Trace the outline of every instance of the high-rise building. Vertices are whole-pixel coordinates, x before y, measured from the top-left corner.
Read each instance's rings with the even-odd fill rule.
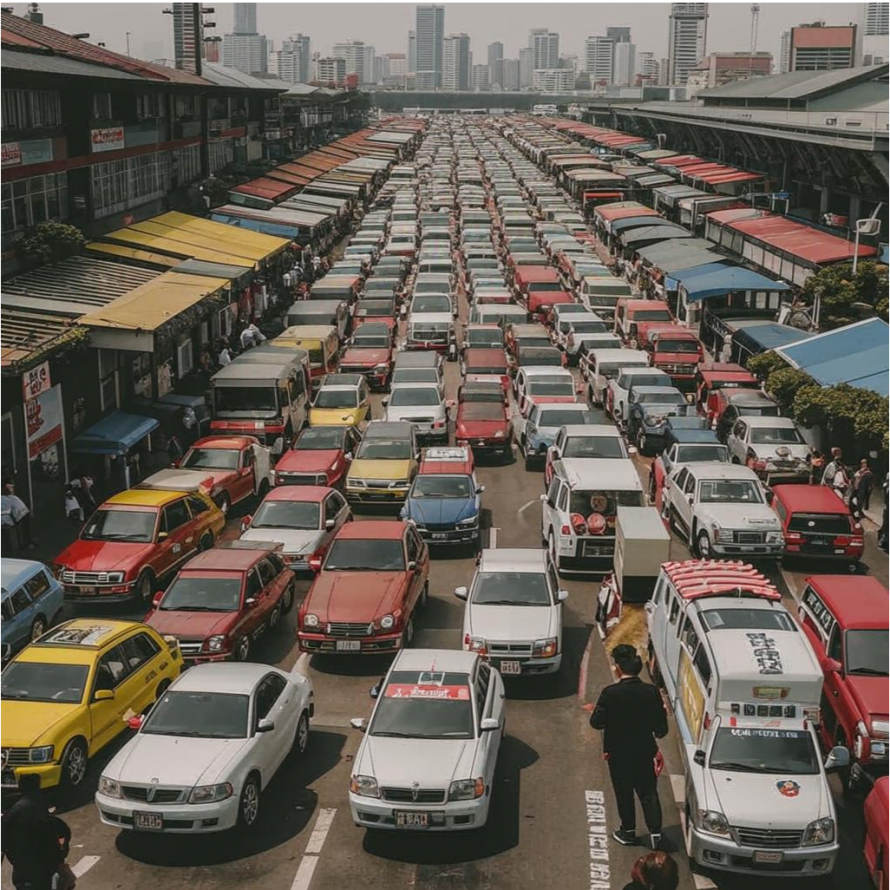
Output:
[[[174,38],[174,51],[175,67],[195,73],[203,50],[203,17],[200,3],[172,3],[172,11]]]
[[[502,89],[506,91],[518,91],[520,88],[520,63],[519,59],[503,59]]]
[[[713,88],[731,82],[769,75],[772,69],[773,54],[766,52],[713,52],[704,58],[694,70],[697,90]],[[689,89],[694,73],[690,73],[687,83],[687,98],[691,98],[694,93]]]
[[[485,91],[489,90],[491,86],[490,71],[490,66],[486,64],[476,64],[472,66],[471,86],[474,91]]]
[[[539,69],[553,69],[558,68],[559,60],[559,34],[544,28],[536,28],[529,31],[529,47],[532,52],[532,70]]]
[[[435,90],[442,86],[444,44],[444,30],[445,6],[430,4],[416,6],[416,90]]]
[[[865,65],[873,65],[884,64],[888,58],[888,31],[890,31],[890,4],[883,2],[870,2],[862,4],[862,13],[859,30],[861,46],[859,54],[860,64]]]
[[[234,24],[233,33],[238,34],[257,34],[256,3],[234,3]]]
[[[670,59],[662,57],[658,63],[658,77],[657,84],[660,86],[664,86],[669,85],[670,79]]]
[[[607,85],[612,83],[613,76],[615,43],[612,38],[603,36],[589,36],[585,44],[585,67],[590,77],[592,86],[601,85]]]
[[[344,42],[334,44],[332,54],[334,58],[343,58],[346,63],[345,74],[357,74],[360,83],[373,84],[375,75],[374,64],[375,51],[373,46],[366,44],[360,40],[351,39]]]
[[[323,84],[333,83],[334,84],[341,84],[345,82],[346,76],[346,60],[342,58],[330,57],[321,57],[316,60],[316,68],[315,79]]]
[[[672,86],[685,84],[687,75],[706,54],[708,11],[708,3],[672,3],[669,21],[669,82]]]
[[[658,81],[658,62],[653,52],[647,51],[645,52],[638,52],[636,55],[637,60],[636,65],[636,74],[641,84],[646,84],[655,85]]]
[[[407,63],[408,72],[412,73],[416,72],[416,35],[414,30],[409,30],[408,34]]]
[[[308,83],[311,78],[311,53],[309,36],[297,34],[282,41],[281,49],[277,51],[276,56],[279,77],[284,80],[295,83]]]
[[[790,70],[790,62],[791,54],[790,50],[791,42],[791,32],[789,28],[788,30],[782,32],[780,36],[780,46],[779,69],[779,73],[788,73]]]
[[[450,34],[444,39],[443,50],[443,62],[442,89],[452,91],[467,91],[471,89],[472,79],[472,66],[470,46],[470,37],[465,33]]]
[[[534,69],[532,87],[536,91],[553,92],[565,92],[574,90],[575,75],[573,69],[558,68],[554,69]]]
[[[789,71],[824,71],[851,68],[855,63],[857,40],[857,26],[853,24],[842,26],[827,26],[821,22],[816,22],[790,28],[789,45]]]
[[[502,42],[497,41],[488,45],[487,51],[487,55],[490,79],[490,84],[503,86],[503,78],[504,46]]]
[[[636,44],[621,41],[614,44],[612,83],[617,86],[630,86],[634,84],[635,80],[636,56]]]
[[[384,60],[383,82],[384,86],[399,89],[405,89],[408,72],[408,62],[406,53],[389,53],[379,57]]]
[[[224,35],[222,42],[221,60],[224,66],[238,69],[248,74],[267,73],[268,69],[268,49],[266,36],[258,34],[237,34],[232,33]]]
[[[627,26],[613,27],[609,26],[606,30],[606,37],[610,38],[616,43],[631,43],[631,28]]]
[[[520,49],[518,53],[519,83],[519,89],[530,89],[532,81],[532,73],[534,69],[533,62],[533,54],[531,48],[526,47]]]

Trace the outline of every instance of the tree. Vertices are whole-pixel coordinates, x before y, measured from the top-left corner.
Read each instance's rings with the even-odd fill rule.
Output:
[[[85,244],[84,234],[73,225],[57,222],[44,222],[26,230],[24,237],[16,243],[16,252],[25,262],[35,265],[39,265],[58,261],[80,252]]]
[[[787,363],[779,354],[772,350],[751,357],[746,364],[746,369],[762,381],[766,380],[772,372],[788,367]]]
[[[850,263],[836,264],[826,267],[808,278],[802,289],[801,294],[807,304],[812,305],[817,297],[821,298],[820,326],[821,330],[829,330],[849,324],[874,313],[887,320],[888,307],[888,269],[871,261],[863,261],[858,264],[855,277]]]
[[[799,424],[806,427],[819,426],[829,435],[832,445],[839,445],[848,454],[862,454],[872,450],[885,449],[887,434],[888,398],[871,391],[854,387],[846,383],[824,388],[813,382],[797,389],[791,405],[791,417]]]
[[[770,372],[765,384],[765,388],[769,395],[782,407],[783,411],[787,411],[793,403],[796,393],[803,387],[814,385],[813,378],[805,372],[786,366]]]

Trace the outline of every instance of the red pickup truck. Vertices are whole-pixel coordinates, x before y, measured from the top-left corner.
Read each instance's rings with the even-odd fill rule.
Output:
[[[637,338],[640,346],[651,354],[653,366],[661,369],[670,375],[672,384],[683,392],[692,392],[695,387],[695,372],[698,365],[705,358],[702,344],[692,331],[680,325],[662,322],[637,322]]]

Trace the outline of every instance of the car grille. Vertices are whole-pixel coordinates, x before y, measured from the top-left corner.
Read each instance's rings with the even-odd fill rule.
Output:
[[[154,785],[148,786],[140,786],[123,785],[120,790],[124,798],[128,800],[153,804],[168,804],[186,801],[187,789],[177,788],[165,788]]]
[[[179,640],[179,647],[183,656],[196,656],[200,654],[203,645],[203,641],[183,641]]]
[[[280,472],[276,473],[278,485],[285,485],[327,486],[327,478],[325,474],[303,474]]]
[[[670,375],[686,374],[691,376],[695,370],[695,365],[689,364],[681,364],[669,363],[667,364],[660,364],[656,366],[661,370]]]
[[[373,623],[332,622],[327,624],[326,629],[326,633],[332,636],[348,637],[353,636],[368,636],[373,634],[374,630]]]
[[[424,417],[423,416],[419,417],[405,417],[404,420],[411,423],[424,423],[429,424],[433,423],[435,418],[428,416]]]
[[[786,829],[779,830],[742,827],[733,827],[732,831],[735,835],[739,844],[746,847],[763,848],[778,848],[787,849],[799,847],[801,843],[803,834],[801,830]]]
[[[765,533],[761,532],[740,531],[736,531],[733,533],[734,543],[743,544],[761,544],[765,542]]]
[[[2,762],[4,766],[8,765],[10,766],[22,764],[28,764],[30,761],[30,748],[2,748]]]
[[[66,570],[62,572],[62,582],[68,584],[92,585],[109,583],[109,573],[105,572],[87,572]]]
[[[382,790],[382,796],[384,800],[391,802],[422,803],[432,804],[435,803],[444,803],[446,799],[446,791],[443,789],[426,789],[396,788],[384,787]]]
[[[489,641],[486,645],[491,656],[518,656],[530,657],[532,653],[532,642],[497,642]]]

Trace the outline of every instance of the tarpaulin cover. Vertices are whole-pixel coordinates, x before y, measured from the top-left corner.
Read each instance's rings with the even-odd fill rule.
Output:
[[[638,202],[630,201],[612,203],[599,206],[595,211],[595,215],[606,221],[620,219],[632,216],[658,216],[656,211]]]
[[[96,423],[74,439],[69,447],[72,452],[81,454],[124,455],[135,445],[159,426],[159,421],[153,418],[115,411]]]
[[[664,286],[666,290],[676,290],[680,284],[684,284],[693,278],[702,275],[706,275],[720,270],[729,266],[734,265],[727,259],[726,263],[715,262],[707,262],[703,265],[693,266],[681,269],[675,272],[670,276],[666,277]]]
[[[779,282],[753,271],[740,267],[727,266],[709,273],[693,277],[684,282],[682,286],[686,292],[688,300],[693,301],[740,291],[760,291],[779,292],[789,290],[789,285]]]
[[[626,247],[652,240],[672,240],[689,239],[693,237],[691,232],[673,223],[673,227],[653,225],[632,230],[622,239]]]
[[[753,352],[762,352],[799,342],[809,338],[810,334],[797,328],[771,321],[759,319],[729,321],[729,326],[736,329],[735,339],[742,345],[747,347]]]
[[[642,226],[676,226],[676,224],[652,214],[642,214],[614,220],[610,228],[612,233],[614,234],[624,230]]]

